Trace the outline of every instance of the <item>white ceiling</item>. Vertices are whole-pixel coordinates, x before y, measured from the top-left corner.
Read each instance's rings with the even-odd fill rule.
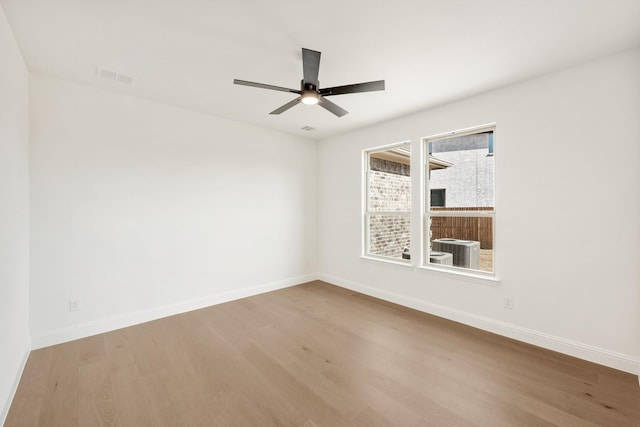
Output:
[[[640,45],[640,0],[627,0],[279,0],[0,0],[30,71],[61,77],[72,81],[308,137],[319,139],[478,93]],[[324,87],[386,79],[386,91],[336,96],[330,99],[351,113],[339,119],[318,106],[299,105],[277,117],[267,113],[296,97],[292,94],[233,85],[236,78],[298,89],[302,76],[301,47],[321,51],[320,84]],[[131,86],[96,78],[97,66],[133,77]],[[300,129],[310,125],[318,130],[308,132]]]

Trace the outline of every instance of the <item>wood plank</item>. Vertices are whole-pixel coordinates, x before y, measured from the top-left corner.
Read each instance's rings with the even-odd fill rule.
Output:
[[[482,331],[321,282],[312,282],[171,317],[31,352],[5,425],[9,427],[54,426],[291,426],[301,427],[380,426],[640,426],[640,388],[632,375]]]

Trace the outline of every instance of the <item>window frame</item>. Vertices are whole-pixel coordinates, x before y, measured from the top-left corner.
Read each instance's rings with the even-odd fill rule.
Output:
[[[408,266],[412,266],[412,260],[392,257],[370,253],[369,249],[370,247],[370,219],[372,215],[406,216],[412,224],[412,209],[413,201],[410,205],[408,211],[370,211],[369,206],[370,184],[369,180],[370,168],[370,154],[388,151],[394,148],[403,147],[407,147],[412,148],[411,141],[402,141],[380,146],[363,149],[362,154],[362,177],[363,181],[362,192],[362,217],[361,221],[362,227],[362,240],[361,257],[396,264]],[[413,187],[413,176],[414,170],[412,166],[412,155],[410,151],[409,160],[410,172],[409,179]],[[412,236],[411,231],[412,227],[410,225],[410,236]],[[413,193],[412,189],[409,193]]]
[[[494,202],[492,211],[467,211],[463,210],[439,211],[435,213],[431,211],[429,159],[429,143],[457,137],[472,135],[492,131],[489,156],[494,157],[497,128],[496,123],[489,123],[483,125],[436,134],[422,138],[421,169],[421,184],[422,188],[420,244],[422,251],[420,263],[421,268],[468,277],[486,279],[498,282],[497,267],[496,223],[497,201],[495,162],[493,166],[493,188]],[[484,218],[488,217],[492,219],[493,265],[493,271],[490,272],[462,267],[430,263],[430,219],[434,217],[459,217]]]

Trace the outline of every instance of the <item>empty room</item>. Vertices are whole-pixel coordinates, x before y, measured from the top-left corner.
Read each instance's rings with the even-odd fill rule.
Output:
[[[577,426],[640,426],[640,4],[637,0],[446,1],[170,0],[0,0],[0,424],[7,427],[164,426]]]

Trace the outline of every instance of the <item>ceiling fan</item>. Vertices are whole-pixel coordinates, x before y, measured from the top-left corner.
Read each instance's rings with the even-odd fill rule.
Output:
[[[293,89],[242,80],[234,79],[234,84],[293,93],[300,95],[300,96],[269,113],[277,115],[291,108],[301,102],[305,104],[312,105],[317,104],[339,117],[345,116],[349,112],[325,98],[330,96],[354,93],[385,90],[385,84],[384,80],[325,88],[319,88],[319,83],[318,78],[321,52],[308,49],[302,48],[303,72],[303,77],[300,90]]]

